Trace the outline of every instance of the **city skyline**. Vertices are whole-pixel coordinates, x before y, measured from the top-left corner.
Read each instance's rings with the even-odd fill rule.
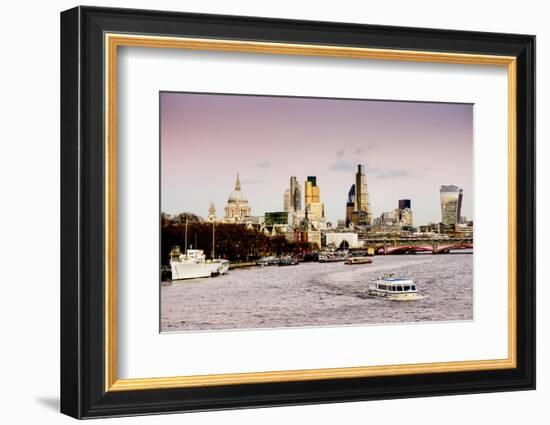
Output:
[[[213,201],[219,218],[239,172],[242,188],[255,217],[270,211],[284,211],[283,196],[292,175],[304,189],[307,176],[315,176],[327,219],[334,224],[345,218],[349,187],[354,183],[357,164],[366,164],[365,172],[373,218],[396,208],[399,199],[410,199],[413,205],[415,225],[441,221],[439,190],[441,185],[456,185],[464,189],[462,214],[473,219],[473,105],[413,102],[200,94],[162,92],[160,96],[161,114],[161,210],[168,213],[192,212],[207,219],[209,206]]]

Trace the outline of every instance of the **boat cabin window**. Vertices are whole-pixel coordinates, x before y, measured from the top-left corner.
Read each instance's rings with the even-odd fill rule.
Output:
[[[415,285],[412,285],[411,289],[412,287],[412,291],[416,291],[416,289]]]
[[[397,285],[397,291],[403,291],[403,286],[399,285]]]
[[[404,291],[409,291],[411,290],[411,286],[409,285],[405,285],[404,287]]]

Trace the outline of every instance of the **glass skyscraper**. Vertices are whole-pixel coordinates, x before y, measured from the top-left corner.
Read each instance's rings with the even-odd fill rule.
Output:
[[[442,185],[440,188],[440,195],[442,223],[446,226],[458,224],[461,216],[461,208],[463,193],[462,189],[453,185]]]

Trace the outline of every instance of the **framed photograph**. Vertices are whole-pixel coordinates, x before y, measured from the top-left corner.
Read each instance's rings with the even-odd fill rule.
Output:
[[[535,389],[535,36],[87,7],[78,7],[61,13],[61,191],[62,195],[61,366],[61,412],[80,418]]]

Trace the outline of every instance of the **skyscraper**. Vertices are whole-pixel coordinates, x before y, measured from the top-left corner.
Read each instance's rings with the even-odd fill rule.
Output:
[[[346,205],[346,211],[345,226],[348,228],[352,221],[353,212],[355,208],[355,184],[353,184],[350,188]]]
[[[457,186],[451,185],[442,185],[440,188],[441,216],[443,225],[448,226],[453,226],[459,223],[460,215],[461,217],[461,206],[463,194],[463,190]]]
[[[407,209],[405,208],[411,209],[411,203],[410,199],[403,199],[398,201],[398,207],[400,210]]]
[[[358,170],[355,176],[355,186],[356,190],[355,203],[355,210],[367,212],[368,194],[367,195],[366,182],[365,169],[364,165],[360,164],[358,166]]]
[[[305,204],[305,210],[309,215],[309,220],[314,223],[318,223],[320,220],[324,220],[324,204],[321,203],[320,198],[320,188],[317,184],[316,176],[308,176],[305,182],[304,198]]]
[[[289,195],[290,207],[289,211],[294,212],[301,211],[302,207],[301,202],[301,188],[299,182],[295,176],[291,176],[290,181]]]
[[[288,212],[292,211],[289,209],[291,208],[290,195],[290,189],[286,189],[284,193],[283,200],[284,211]]]
[[[361,164],[358,164],[358,169],[355,175],[355,182],[353,187],[354,191],[353,202],[354,202],[353,211],[350,218],[350,222],[357,225],[372,225],[372,213],[370,207],[365,171],[365,166]],[[348,197],[348,203],[346,207],[346,212],[351,207],[350,202],[351,198],[350,195],[352,191],[351,188]]]
[[[308,176],[305,182],[305,204],[317,203],[320,202],[320,189],[317,185],[316,176]]]

